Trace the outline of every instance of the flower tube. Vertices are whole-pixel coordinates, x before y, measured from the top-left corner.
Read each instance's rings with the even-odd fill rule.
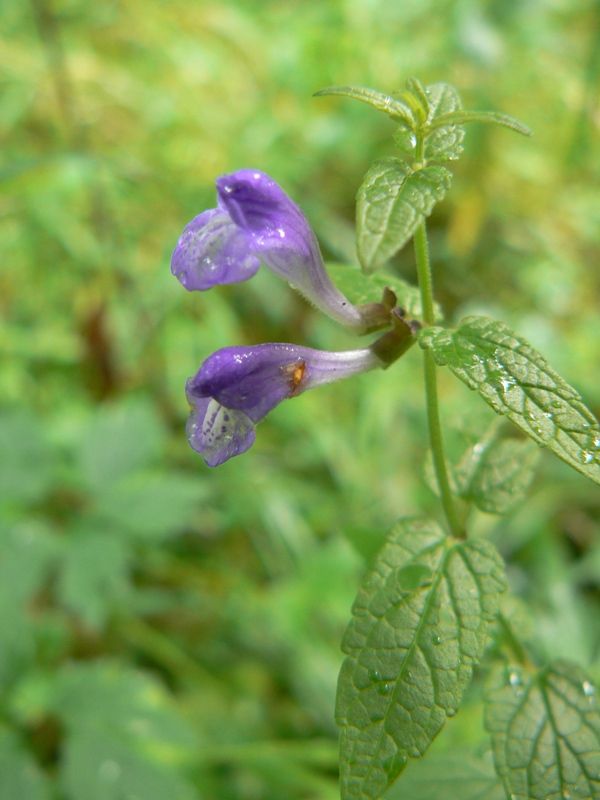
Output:
[[[282,401],[300,394],[308,389],[378,367],[385,367],[385,362],[370,349],[336,352],[320,351],[291,344],[267,343],[248,347],[242,346],[228,347],[217,351],[204,361],[196,375],[187,381],[186,394],[192,409],[187,428],[188,439],[193,449],[200,453],[209,466],[214,467],[249,449],[255,441],[255,425]]]
[[[216,285],[240,282],[252,278],[261,263],[286,280],[320,310],[342,324],[359,329],[366,327],[363,315],[332,283],[325,270],[317,239],[303,213],[275,181],[263,172],[246,169],[222,176],[217,181],[218,206],[195,217],[185,228],[174,251],[171,262],[171,271],[187,290],[206,290]]]

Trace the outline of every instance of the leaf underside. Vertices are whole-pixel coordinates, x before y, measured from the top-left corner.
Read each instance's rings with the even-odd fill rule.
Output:
[[[434,521],[406,520],[396,526],[359,591],[343,644],[346,657],[339,677],[336,718],[341,729],[342,797],[346,800],[378,799],[404,768],[409,757],[421,757],[446,720],[456,712],[475,665],[483,655],[489,624],[496,614],[500,592],[504,589],[503,563],[491,544],[482,540],[462,541],[448,539]]]
[[[598,800],[600,796],[600,714],[593,687],[580,667],[560,660],[536,675],[523,679],[519,670],[498,669],[491,679],[486,708],[486,728],[491,732],[496,768],[512,800]]]
[[[451,173],[442,166],[427,166],[414,171],[399,159],[391,157],[375,162],[367,173],[357,195],[357,246],[360,263],[366,271],[371,271],[384,263],[405,245],[425,218],[431,213],[436,203],[443,199],[450,185]]]
[[[428,328],[421,334],[420,343],[423,348],[431,350],[438,365],[447,365],[452,372],[470,388],[477,390],[482,397],[498,414],[505,415],[529,437],[552,452],[572,467],[596,482],[600,484],[600,427],[594,415],[585,405],[577,391],[563,380],[547,363],[543,356],[521,338],[516,335],[503,323],[484,317],[468,317],[455,329]]]

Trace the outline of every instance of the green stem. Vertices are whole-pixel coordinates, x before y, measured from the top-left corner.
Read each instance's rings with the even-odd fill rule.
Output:
[[[453,536],[464,538],[465,532],[457,514],[450,486],[444,451],[443,436],[440,420],[437,385],[437,368],[432,353],[428,349],[424,353],[424,369],[428,427],[434,467],[444,513]],[[414,237],[416,264],[421,295],[424,322],[427,326],[435,323],[432,280],[425,220],[416,230]]]

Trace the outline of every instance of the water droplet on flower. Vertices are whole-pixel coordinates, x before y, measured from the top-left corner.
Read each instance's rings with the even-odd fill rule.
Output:
[[[229,194],[231,194],[233,191],[233,187],[229,184],[227,184],[222,187],[224,193]]]
[[[595,688],[589,681],[585,680],[582,684],[582,689],[585,696],[589,698],[593,697],[595,693]]]
[[[280,227],[276,229],[277,231],[278,236],[283,239],[284,237],[285,239],[286,234],[285,230],[282,228]]]

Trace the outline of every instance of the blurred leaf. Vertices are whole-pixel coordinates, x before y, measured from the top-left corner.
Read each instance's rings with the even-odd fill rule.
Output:
[[[49,787],[33,759],[22,746],[16,736],[8,730],[0,728],[0,800],[47,800],[50,796]]]
[[[454,471],[458,493],[486,513],[505,514],[525,498],[535,475],[535,470],[540,458],[539,448],[529,440],[518,440],[514,438],[499,439],[495,438],[490,441],[482,441],[469,448]]]
[[[494,770],[491,758],[478,758],[470,753],[453,750],[453,753],[432,754],[423,760],[412,764],[403,776],[385,795],[385,800],[456,800],[506,800],[506,794]]]
[[[67,545],[58,587],[58,595],[63,604],[71,611],[79,615],[84,622],[92,628],[98,628],[102,626],[110,612],[127,597],[130,555],[126,543],[108,532],[83,531],[75,533]]]
[[[158,683],[142,673],[108,663],[97,663],[92,665],[73,665],[58,677],[55,712],[66,726],[67,736],[64,759],[61,767],[60,782],[68,800],[120,800],[125,797],[136,797],[145,800],[163,800],[170,798],[185,800],[197,800],[198,796],[182,772],[182,766],[190,757],[196,744],[192,733],[170,705],[164,692]]]
[[[533,676],[524,676],[519,668],[498,668],[491,678],[486,707],[486,727],[491,732],[496,767],[509,795],[517,800],[596,800],[600,797],[600,713],[594,688],[581,668],[568,662],[557,661]]]
[[[549,449],[565,462],[594,481],[600,484],[600,426],[592,413],[583,403],[579,394],[552,369],[541,355],[523,339],[514,334],[505,324],[485,317],[468,317],[462,321],[457,329],[428,328],[420,335],[420,344],[425,349],[431,349],[438,365],[447,365],[454,374],[472,389],[476,389],[486,402],[499,414],[504,414],[530,438]]]
[[[458,541],[447,538],[435,522],[410,519],[399,523],[378,555],[373,568],[365,578],[353,608],[353,618],[344,637],[343,649],[347,656],[339,677],[336,718],[341,728],[342,798],[378,798],[403,770],[409,758],[421,758],[449,716],[457,711],[464,691],[486,645],[489,624],[494,618],[505,583],[502,561],[491,544],[481,540]]]
[[[53,456],[51,448],[45,437],[45,431],[37,417],[27,408],[0,413],[0,503],[15,502],[26,504],[36,502],[42,498],[51,484],[52,478]]]
[[[82,478],[93,492],[102,490],[118,481],[126,475],[151,463],[160,456],[164,444],[165,432],[155,412],[150,405],[140,402],[125,402],[117,405],[109,405],[102,408],[96,413],[88,428],[82,435],[79,457]]]
[[[352,302],[358,305],[362,304],[380,302],[384,288],[389,287],[395,292],[399,306],[405,309],[409,317],[420,318],[422,314],[420,293],[417,287],[413,286],[399,277],[380,271],[373,274],[367,275],[352,265],[332,264],[327,263],[327,270],[334,283]],[[436,318],[441,320],[442,314],[440,307],[436,303]]]
[[[142,472],[127,476],[117,484],[111,485],[97,497],[94,511],[113,529],[118,531],[122,530],[141,540],[161,540],[184,530],[190,525],[201,500],[205,499],[209,486],[200,476],[196,477],[172,470],[164,473]]]
[[[28,612],[28,605],[47,580],[54,564],[57,550],[54,540],[40,524],[23,522],[8,528],[0,526],[0,648],[2,655],[0,662],[0,687],[18,676],[34,656],[34,647],[32,618]]]
[[[460,97],[456,89],[449,84],[440,82],[430,85],[426,89],[429,105],[429,112],[427,120],[427,127],[428,131],[425,142],[425,158],[436,160],[455,160],[460,156],[463,150],[464,128],[448,119],[445,124],[438,122],[450,114],[458,112],[462,107]]]
[[[410,128],[414,127],[415,121],[410,107],[400,99],[391,95],[380,92],[376,90],[364,87],[340,86],[342,87],[328,87],[318,91],[313,95],[316,97],[336,95],[348,97],[356,99],[369,105],[377,110],[385,113],[393,119],[405,125]]]
[[[372,271],[385,262],[406,244],[417,228],[432,211],[436,203],[442,200],[450,186],[451,174],[442,166],[427,166],[414,171],[399,159],[390,157],[375,162],[367,173],[357,195],[357,223],[358,255],[365,271]]]

